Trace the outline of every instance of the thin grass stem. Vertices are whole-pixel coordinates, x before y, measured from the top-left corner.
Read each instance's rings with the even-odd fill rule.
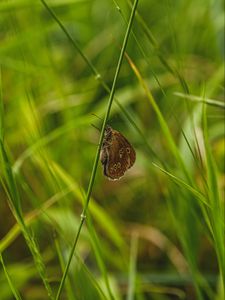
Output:
[[[104,89],[106,91],[110,94],[110,88],[107,84],[103,79],[100,73],[94,66],[90,60],[83,52],[80,47],[78,43],[71,35],[67,30],[63,24],[49,6],[45,1],[46,0],[40,0],[43,4],[52,17],[57,23],[65,34],[71,43],[78,52],[89,67],[95,78]],[[137,125],[130,114],[125,110],[116,97],[114,97],[114,101],[122,112],[129,122],[134,128],[143,140],[144,143],[147,147],[150,153],[159,160],[158,156],[152,148],[146,138],[142,131]]]
[[[90,179],[83,210],[81,216],[81,218],[76,237],[68,259],[62,279],[57,293],[56,300],[59,299],[68,273],[71,261],[74,254],[79,237],[85,220],[89,202],[93,187],[95,179],[98,164],[101,148],[102,143],[103,141],[105,128],[109,117],[112,105],[115,92],[116,85],[121,67],[125,51],[130,33],[135,14],[136,8],[137,8],[138,0],[135,0],[134,3],[127,28],[123,42],[116,70],[112,86],[109,97],[108,104],[100,135],[99,144],[96,154]],[[40,0],[43,2],[44,4],[44,0]]]
[[[8,272],[6,267],[1,253],[0,254],[0,263],[1,263],[6,277],[11,290],[16,300],[22,300],[22,299],[16,287],[12,281],[9,273]]]

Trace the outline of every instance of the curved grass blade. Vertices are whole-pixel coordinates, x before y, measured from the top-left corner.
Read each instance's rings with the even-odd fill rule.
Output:
[[[0,261],[3,267],[4,272],[6,277],[11,290],[16,300],[22,300],[22,299],[17,289],[14,285],[9,274],[5,265],[4,262],[1,252],[0,254]]]
[[[99,141],[99,144],[97,149],[95,158],[88,188],[84,206],[81,216],[81,220],[78,229],[77,235],[70,253],[68,261],[57,293],[56,300],[58,300],[60,297],[69,268],[73,255],[75,251],[82,227],[85,220],[89,202],[91,195],[96,173],[100,154],[101,146],[103,141],[105,129],[112,105],[117,81],[122,64],[123,58],[130,33],[134,17],[138,2],[138,0],[135,0],[132,10],[129,22],[127,28],[123,43],[118,62],[113,82],[109,98],[105,116],[103,123]]]
[[[181,179],[174,175],[163,169],[159,166],[157,164],[153,163],[153,165],[159,169],[161,171],[167,175],[175,182],[181,187],[187,189],[189,191],[196,197],[205,205],[208,207],[212,207],[211,206],[207,201],[207,200],[204,195],[188,184]]]
[[[222,198],[220,198],[220,194],[218,186],[218,175],[216,163],[211,151],[211,147],[209,142],[208,131],[207,114],[206,110],[206,106],[204,103],[203,108],[203,129],[205,146],[206,158],[206,167],[208,187],[208,195],[210,204],[212,208],[210,216],[212,221],[212,227],[216,253],[217,254],[218,262],[222,284],[222,291],[223,297],[225,292],[225,246],[224,248],[225,241],[225,237],[224,214],[224,204]]]
[[[86,62],[95,78],[104,89],[110,94],[111,91],[109,86],[107,84],[103,79],[100,73],[94,66],[91,61],[84,53],[81,49],[78,43],[72,36],[65,27],[59,19],[46,2],[45,0],[40,0],[46,9],[57,23],[73,46],[76,49],[83,59]],[[137,125],[130,114],[129,114],[127,110],[125,110],[116,97],[114,97],[114,101],[124,115],[140,136],[142,139],[147,148],[152,155],[158,159],[159,159],[157,155],[152,148],[142,131]]]
[[[141,75],[139,71],[129,56],[126,53],[126,57],[131,67],[139,81],[145,92],[148,99],[154,110],[156,114],[161,128],[165,138],[167,141],[169,149],[176,159],[189,183],[193,182],[192,181],[189,172],[188,172],[180,154],[179,151],[167,124],[160,110],[147,85]]]
[[[174,95],[180,97],[180,98],[184,98],[191,101],[199,103],[205,103],[205,104],[220,108],[225,109],[225,104],[221,101],[216,100],[212,99],[203,98],[198,96],[193,95],[185,94],[178,92],[174,92]]]

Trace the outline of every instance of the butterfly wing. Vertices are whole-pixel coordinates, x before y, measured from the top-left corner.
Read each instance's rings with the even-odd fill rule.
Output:
[[[122,177],[127,170],[132,167],[135,161],[136,157],[135,151],[131,145],[127,140],[122,134],[115,130],[113,130],[112,133],[112,139],[111,144],[106,151],[108,151],[108,160],[106,164],[105,165],[104,172],[106,176],[113,180],[116,180]]]

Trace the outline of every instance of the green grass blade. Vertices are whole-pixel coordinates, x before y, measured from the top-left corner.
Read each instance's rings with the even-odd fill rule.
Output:
[[[136,266],[137,262],[138,244],[138,236],[135,235],[137,234],[133,234],[131,238],[130,263],[129,272],[128,291],[127,296],[127,300],[133,300],[135,299],[135,295],[136,277],[136,271],[137,273]]]
[[[188,182],[192,183],[192,180],[190,176],[182,159],[176,144],[171,133],[167,124],[156,102],[147,85],[143,79],[139,71],[132,61],[127,54],[126,57],[131,67],[138,79],[145,92],[148,99],[154,110],[156,114],[161,128],[165,138],[167,140],[168,146],[171,152],[174,156],[179,165],[188,181]]]
[[[212,99],[203,98],[198,96],[186,94],[181,93],[177,92],[174,92],[174,95],[179,97],[182,98],[199,103],[205,103],[205,104],[220,108],[225,109],[225,104],[221,101],[216,100]]]
[[[88,188],[84,206],[81,216],[81,221],[79,226],[78,229],[77,235],[75,239],[74,244],[71,250],[67,264],[57,293],[56,300],[58,300],[60,297],[64,284],[69,268],[76,247],[80,234],[83,224],[85,220],[89,202],[93,187],[98,164],[101,147],[103,141],[105,129],[110,112],[113,101],[117,80],[119,75],[120,69],[122,65],[123,58],[131,29],[131,28],[135,13],[138,2],[138,0],[135,0],[134,3],[129,21],[121,50],[114,78],[111,91],[109,98],[105,116],[103,123],[99,141],[99,146],[98,146],[94,162],[91,176]]]
[[[90,69],[95,78],[104,89],[110,94],[111,90],[109,86],[107,84],[103,79],[100,73],[95,67],[92,63],[91,61],[85,54],[80,47],[77,41],[71,35],[63,24],[49,6],[46,2],[45,0],[40,0],[46,9],[62,30],[70,42],[73,46],[78,52],[86,63]],[[116,97],[114,97],[114,101],[118,106],[123,114],[129,122],[134,128],[140,136],[142,139],[147,148],[152,155],[158,159],[159,159],[157,155],[152,148],[142,131],[137,125],[134,121],[132,117],[128,112],[121,104]],[[156,80],[158,79],[155,76]]]
[[[112,291],[110,287],[109,278],[108,279],[107,269],[104,263],[103,256],[99,239],[96,232],[94,228],[93,221],[92,223],[91,217],[89,213],[87,213],[88,217],[87,218],[87,225],[89,233],[93,247],[97,262],[103,276],[103,277],[108,294],[110,300],[115,300]]]
[[[205,205],[210,208],[211,206],[207,201],[206,197],[201,193],[197,190],[185,182],[181,179],[167,171],[163,169],[159,166],[154,163],[152,164],[159,169],[161,171],[167,175],[182,188],[186,189],[192,193],[195,197]]]
[[[21,227],[21,229],[27,244],[31,252],[38,272],[40,276],[47,291],[49,298],[53,299],[51,288],[47,280],[45,266],[41,256],[40,252],[34,239],[30,234],[26,226],[22,212],[21,207],[21,202],[16,183],[12,170],[11,164],[8,158],[7,153],[1,140],[0,141],[0,149],[3,160],[4,166],[5,179],[6,181],[5,185],[6,191],[9,196],[9,200],[10,206],[15,217],[18,223]]]
[[[0,261],[3,267],[4,272],[6,277],[11,290],[16,300],[22,300],[22,299],[17,289],[13,283],[10,276],[4,263],[4,262],[1,252],[0,255]]]
[[[55,245],[59,260],[60,264],[62,270],[64,270],[65,266],[64,260],[61,249],[60,248],[58,237],[56,232],[54,232],[54,239]],[[65,285],[68,299],[71,300],[78,300],[76,296],[73,294],[72,285],[69,279],[68,281],[66,281]]]
[[[3,140],[4,126],[3,120],[4,110],[3,106],[2,91],[1,75],[1,64],[0,67],[0,140],[4,141]]]
[[[208,131],[208,127],[206,107],[204,103],[203,110],[203,128],[205,145],[206,157],[207,183],[208,181],[208,195],[210,204],[212,208],[211,213],[212,224],[214,241],[215,241],[215,248],[217,255],[220,274],[223,284],[223,296],[225,291],[225,246],[224,248],[225,243],[224,210],[224,205],[219,193],[218,182],[217,169],[216,164],[211,151],[211,147],[209,142]]]

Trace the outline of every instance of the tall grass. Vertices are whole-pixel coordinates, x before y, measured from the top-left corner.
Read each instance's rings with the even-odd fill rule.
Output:
[[[35,1],[1,1],[0,6],[0,20],[2,41],[0,51],[0,192],[1,204],[0,273],[1,299],[92,299],[139,299],[224,299],[225,274],[224,247],[224,113],[223,30],[222,1],[141,1],[136,9],[137,1]],[[107,123],[119,130],[129,139],[136,149],[137,160],[133,168],[118,182],[109,182],[103,175],[98,161],[105,127]],[[93,123],[102,129],[100,133],[92,127]],[[103,119],[103,124],[93,114]]]

